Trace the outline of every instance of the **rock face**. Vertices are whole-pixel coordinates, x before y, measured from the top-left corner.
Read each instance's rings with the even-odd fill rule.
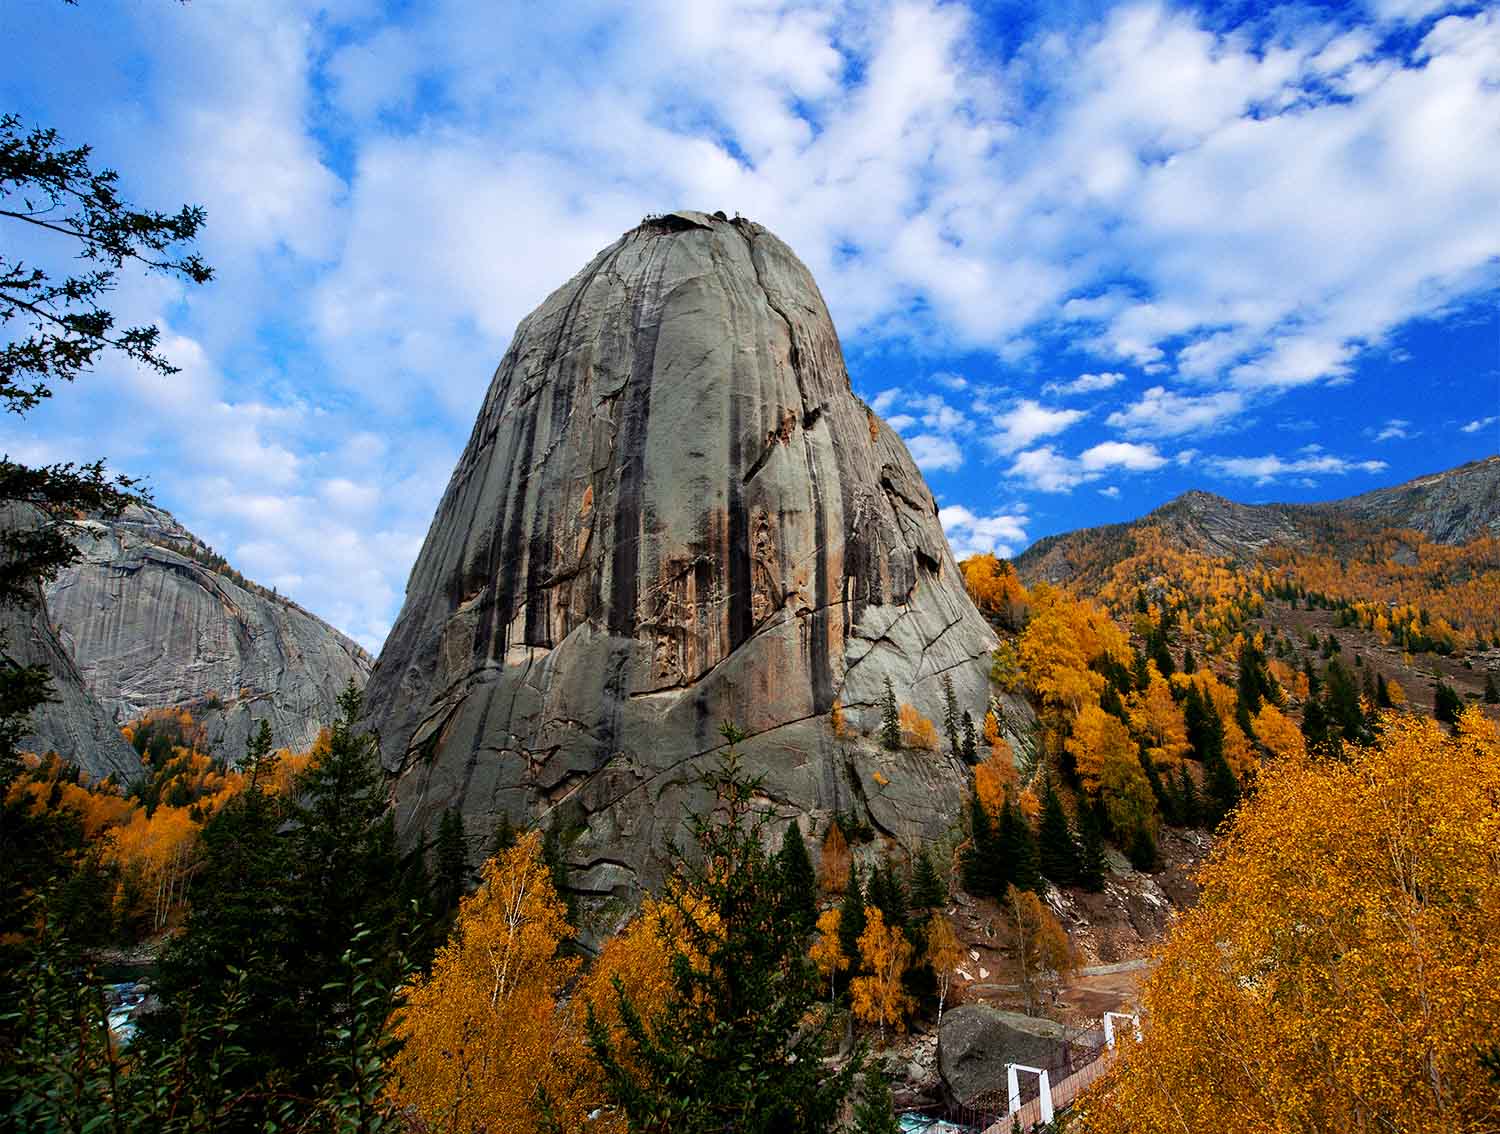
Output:
[[[966,1004],[954,1008],[943,1014],[938,1047],[938,1061],[945,1097],[958,1106],[974,1106],[1005,1098],[1008,1063],[1046,1068],[1057,1065],[1065,1054],[1067,1034],[1064,1025],[1051,1020],[996,1009],[984,1004]]]
[[[852,394],[836,334],[814,280],[788,247],[756,223],[685,211],[650,220],[620,238],[523,321],[496,374],[408,582],[405,604],[371,677],[367,700],[397,792],[398,821],[404,831],[431,826],[442,808],[461,807],[472,835],[486,835],[497,816],[548,822],[562,832],[575,888],[613,910],[660,877],[659,847],[701,797],[696,778],[727,719],[751,735],[741,751],[771,801],[788,817],[858,806],[891,834],[938,833],[958,811],[964,771],[945,754],[877,752],[867,740],[834,738],[827,714],[838,699],[852,728],[873,731],[887,678],[900,699],[941,720],[941,676],[948,673],[964,706],[983,710],[993,634],[965,595],[930,493],[898,437]]]
[[[33,712],[30,731],[20,739],[20,750],[40,753],[55,752],[73,762],[93,778],[103,778],[113,773],[126,780],[139,766],[139,760],[97,700],[89,692],[78,669],[54,629],[39,585],[28,608],[0,605],[0,637],[8,657],[21,666],[44,665],[52,675],[53,701]],[[0,508],[0,528],[27,529],[36,527],[41,517],[33,508],[12,504]]]
[[[275,744],[305,749],[334,714],[337,695],[351,678],[362,686],[372,663],[366,650],[292,602],[217,568],[223,562],[170,515],[155,508],[132,506],[117,521],[77,521],[73,531],[83,557],[46,588],[49,613],[86,686],[116,721],[122,723],[151,708],[187,708],[204,727],[211,750],[232,760],[243,753],[248,737],[262,718],[269,719]]]

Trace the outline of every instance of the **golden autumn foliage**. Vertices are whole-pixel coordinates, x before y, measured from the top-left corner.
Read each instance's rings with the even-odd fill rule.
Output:
[[[1176,770],[1189,748],[1184,713],[1172,695],[1171,687],[1152,663],[1150,667],[1150,680],[1147,690],[1130,694],[1128,709],[1132,729],[1147,744],[1147,754],[1155,767]]]
[[[1050,990],[1054,1001],[1063,981],[1078,967],[1078,956],[1066,932],[1037,894],[1008,885],[1006,892],[1006,910],[1015,942],[1021,988],[1026,1000],[1028,1013],[1034,1012],[1039,1005],[1039,994],[1042,989]]]
[[[392,1091],[395,1099],[435,1129],[508,1131],[529,1129],[532,1121],[532,1098],[540,1085],[562,1094],[564,1069],[556,1058],[561,1040],[557,1000],[577,971],[578,960],[559,956],[559,946],[574,935],[543,858],[541,835],[532,831],[483,867],[481,889],[463,899],[452,935],[434,959],[430,976],[418,978],[409,988],[393,1030],[404,1045],[393,1063]]]
[[[912,998],[904,991],[902,979],[912,959],[912,946],[899,926],[887,926],[881,909],[872,907],[867,910],[867,924],[858,941],[858,948],[866,972],[850,981],[853,1013],[858,1020],[878,1025],[883,1036],[887,1024],[904,1031],[906,1013],[913,1007]]]
[[[979,801],[992,818],[998,817],[1009,792],[1018,786],[1018,775],[1009,749],[1001,740],[1002,750],[992,749],[990,755],[974,768],[974,791]]]
[[[1453,737],[1432,720],[1385,714],[1376,745],[1347,747],[1345,762],[1292,757],[1266,764],[1257,787],[1200,876],[1200,903],[1177,920],[1144,987],[1145,1041],[1128,1049],[1081,1108],[1081,1127],[1096,1134],[1221,1131],[1231,1134],[1290,1134],[1303,1131],[1439,1131],[1468,1134],[1500,1129],[1500,1090],[1480,1062],[1480,1052],[1496,1043],[1500,1003],[1500,742],[1493,724],[1471,708]]]
[[[832,734],[837,738],[844,738],[847,728],[842,707],[836,698],[832,703],[829,714],[829,723]]]
[[[1086,790],[1097,793],[1105,776],[1106,769],[1112,765],[1122,763],[1139,768],[1136,746],[1123,722],[1093,703],[1084,705],[1075,718],[1072,734],[1066,741],[1066,748],[1073,756],[1078,774]]]
[[[1302,757],[1306,755],[1306,743],[1300,727],[1272,704],[1266,701],[1252,721],[1252,728],[1257,739],[1272,756],[1279,758]]]
[[[1027,593],[1011,563],[987,553],[968,557],[959,565],[966,589],[979,611],[998,618],[1007,626],[1018,627],[1024,619],[1027,602]]]
[[[847,970],[851,961],[843,952],[838,934],[840,914],[836,908],[830,908],[819,915],[816,925],[817,936],[810,950],[809,955],[821,976],[829,982],[830,1002],[835,994],[835,984],[838,973]]]
[[[953,988],[953,979],[963,958],[963,951],[951,923],[941,910],[935,910],[927,922],[925,935],[927,960],[934,974],[938,996],[937,1020],[940,1027],[943,1010]]]
[[[819,885],[824,892],[833,895],[842,894],[847,887],[852,857],[852,853],[840,826],[836,822],[831,824],[823,842],[818,871]]]
[[[904,747],[935,751],[938,747],[938,735],[934,722],[922,715],[913,705],[902,703],[899,708],[900,725]]]

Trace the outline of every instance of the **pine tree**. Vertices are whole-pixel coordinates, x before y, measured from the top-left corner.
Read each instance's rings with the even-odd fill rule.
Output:
[[[1085,889],[1096,892],[1103,889],[1108,866],[1101,824],[1093,809],[1086,805],[1078,807],[1079,851],[1078,884]]]
[[[978,763],[976,726],[971,715],[967,709],[962,712],[962,759],[971,766]]]
[[[1039,865],[1042,875],[1061,886],[1073,885],[1077,882],[1079,869],[1079,853],[1060,798],[1050,777],[1044,781],[1041,816],[1038,834]]]
[[[891,681],[888,675],[885,679],[885,690],[882,702],[882,716],[881,743],[887,750],[896,751],[902,747],[902,737],[899,710]]]
[[[1154,871],[1158,862],[1157,843],[1146,824],[1137,826],[1132,833],[1128,849],[1128,857],[1133,867],[1138,871],[1145,873]]]
[[[1182,665],[1182,673],[1191,675],[1197,671],[1197,665],[1195,656],[1190,646],[1185,647]]]
[[[1223,755],[1222,749],[1211,751],[1204,764],[1206,778],[1204,808],[1205,819],[1210,829],[1216,829],[1238,803],[1240,796],[1239,784]]]
[[[508,812],[503,810],[496,824],[492,842],[491,856],[498,856],[515,845],[518,840],[520,833],[512,822]]]
[[[942,679],[942,686],[944,697],[944,726],[951,752],[956,756],[960,756],[962,749],[962,741],[960,731],[960,718],[958,706],[950,674],[944,672]]]
[[[1439,679],[1434,694],[1434,716],[1438,721],[1455,726],[1463,708],[1462,700],[1454,689]]]
[[[804,931],[810,933],[815,925],[817,916],[817,882],[808,851],[798,823],[794,820],[788,826],[775,862],[780,874],[786,907]]]
[[[998,869],[999,865],[994,824],[988,812],[975,794],[971,793],[969,799],[969,841],[963,852],[960,865],[965,889],[975,897],[996,896],[1003,892],[1003,880]]]
[[[635,1004],[619,984],[616,989],[624,1035],[618,1039],[590,1007],[587,1016],[587,1043],[601,1074],[603,1093],[629,1129],[704,1134],[726,1130],[817,1134],[834,1129],[862,1060],[832,1074],[807,1053],[823,1051],[831,1016],[819,1011],[821,982],[808,956],[811,938],[786,911],[780,870],[764,850],[764,827],[771,819],[758,808],[759,781],[742,776],[736,749],[744,734],[726,725],[728,750],[717,769],[705,778],[715,797],[714,810],[689,818],[693,856],[673,852],[673,872],[679,883],[666,900],[678,903],[684,939],[671,942],[670,989],[656,1004]]]
[[[467,853],[463,817],[457,809],[450,807],[445,810],[440,818],[434,849],[434,898],[438,912],[445,917],[455,913],[466,890],[468,875]]]
[[[1493,704],[1500,703],[1500,689],[1497,684],[1494,670],[1487,670],[1483,697],[1485,704]]]
[[[1008,797],[1001,814],[997,841],[1004,874],[998,893],[1004,894],[1004,885],[1012,884],[1021,890],[1040,892],[1044,886],[1039,866],[1036,840],[1028,823],[1015,800]]]
[[[883,1073],[877,1069],[872,1069],[865,1074],[862,1088],[854,1108],[854,1134],[901,1134],[902,1129],[894,1111],[894,1101],[889,1084]]]
[[[1183,826],[1196,827],[1202,817],[1196,787],[1185,762],[1181,765],[1178,797],[1179,801],[1179,813]]]
[[[914,868],[911,895],[911,903],[914,910],[930,910],[945,906],[947,899],[946,889],[935,868],[928,848],[924,846],[919,854]]]
[[[888,926],[905,927],[909,919],[909,901],[905,886],[888,855],[882,865],[876,867],[875,876],[880,879],[879,899],[871,898],[869,904],[880,909]]]

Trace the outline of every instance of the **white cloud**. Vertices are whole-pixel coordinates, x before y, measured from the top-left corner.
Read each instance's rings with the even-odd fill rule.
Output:
[[[1234,390],[1201,395],[1179,394],[1158,385],[1145,390],[1138,401],[1124,409],[1108,415],[1107,424],[1134,436],[1169,437],[1210,430],[1232,419],[1241,412],[1245,405],[1244,396]]]
[[[1111,485],[1107,487],[1097,490],[1100,495],[1110,499],[1117,499],[1120,495],[1120,489],[1116,486]]]
[[[1068,382],[1049,382],[1043,386],[1043,392],[1065,396],[1105,391],[1114,387],[1125,380],[1125,374],[1118,372],[1103,372],[1099,373],[1085,373]]]
[[[976,554],[993,554],[1001,558],[1010,558],[1028,542],[1025,527],[1027,516],[1020,513],[1001,513],[981,517],[959,504],[939,509],[939,518],[956,559],[961,560]]]
[[[1265,484],[1290,476],[1343,475],[1356,471],[1374,474],[1387,468],[1386,462],[1378,460],[1352,460],[1320,452],[1315,445],[1303,450],[1310,455],[1288,459],[1272,454],[1256,457],[1215,458],[1207,462],[1211,470],[1225,477],[1253,480],[1257,484]]]
[[[1405,419],[1391,418],[1376,432],[1371,430],[1374,434],[1374,439],[1377,443],[1392,440],[1405,440],[1417,435],[1411,432],[1412,421]]]
[[[1500,421],[1500,416],[1489,416],[1483,418],[1472,420],[1460,428],[1462,432],[1468,434],[1476,433],[1491,426]]]
[[[1051,444],[1018,454],[1008,471],[1009,475],[1022,481],[1037,491],[1052,493],[1067,493],[1088,478],[1078,462],[1060,453]]]
[[[1053,409],[1045,407],[1030,399],[1022,399],[1009,410],[996,416],[992,421],[997,433],[987,438],[987,442],[998,454],[1009,455],[1025,448],[1036,440],[1063,432],[1086,415],[1084,411],[1072,409]]]
[[[1153,445],[1113,441],[1098,444],[1082,452],[1079,459],[1081,467],[1088,472],[1117,468],[1132,471],[1153,471],[1168,463],[1167,459],[1158,453]]]
[[[943,470],[951,471],[959,469],[963,462],[963,455],[957,444],[949,438],[927,434],[919,434],[906,440],[907,447],[918,468],[925,472]]]

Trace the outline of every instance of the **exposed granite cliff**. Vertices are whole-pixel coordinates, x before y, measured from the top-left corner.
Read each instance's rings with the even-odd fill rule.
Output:
[[[523,321],[493,380],[408,583],[405,604],[371,676],[367,700],[388,770],[398,775],[397,821],[405,832],[433,825],[441,808],[458,805],[481,838],[501,812],[520,822],[542,817],[563,832],[574,886],[608,908],[660,879],[659,849],[700,797],[700,758],[720,748],[719,722],[732,720],[751,735],[741,751],[770,799],[789,818],[855,806],[892,836],[940,833],[958,813],[965,771],[947,754],[881,751],[864,739],[835,739],[827,715],[837,698],[854,728],[873,731],[887,678],[899,697],[940,718],[945,673],[966,705],[983,708],[993,634],[965,594],[929,492],[900,439],[852,394],[837,336],[812,276],[784,243],[752,222],[683,211],[651,220],[624,235]]]
[[[49,618],[41,587],[36,586],[29,606],[0,605],[0,635],[6,655],[19,666],[44,665],[51,673],[53,700],[33,712],[29,731],[20,739],[20,750],[41,753],[56,752],[77,765],[92,778],[103,778],[113,773],[127,781],[138,769],[141,763],[103,707],[89,692],[80,673],[57,634]],[[0,507],[0,527],[25,530],[40,524],[40,513],[28,506],[10,504]]]
[[[211,749],[231,760],[243,753],[248,736],[262,718],[269,719],[276,744],[304,748],[333,717],[336,697],[351,677],[362,686],[372,662],[367,652],[341,633],[287,599],[229,573],[206,546],[165,511],[133,505],[115,521],[82,520],[72,525],[82,557],[46,588],[49,615],[86,686],[119,723],[154,708],[186,707],[203,726]]]

